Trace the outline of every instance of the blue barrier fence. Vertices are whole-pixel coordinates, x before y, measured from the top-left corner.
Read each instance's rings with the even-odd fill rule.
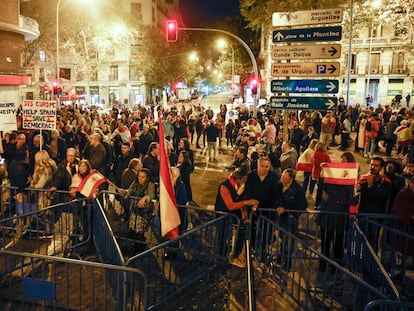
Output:
[[[301,238],[282,227],[279,223],[272,221],[266,217],[260,216],[257,223],[257,231],[256,240],[254,245],[255,263],[262,272],[262,277],[270,278],[283,288],[299,306],[306,310],[339,310],[343,309],[350,310],[361,310],[371,300],[388,298],[385,294],[337,263],[303,242]],[[319,266],[321,261],[325,262],[324,269],[320,271]]]
[[[146,293],[146,277],[137,269],[114,265],[36,254],[0,250],[0,263],[30,263],[29,266],[18,265],[14,266],[9,265],[7,269],[1,269],[0,278],[0,310],[6,310],[132,310],[143,311],[148,309],[140,293]],[[125,291],[125,297],[118,294]],[[126,284],[123,279],[131,280]],[[131,297],[127,301],[126,297]],[[111,279],[108,279],[109,274]]]
[[[153,221],[142,243],[146,250],[126,253],[125,242],[137,242],[127,236],[127,215],[115,210],[129,208],[118,193],[103,192],[99,194],[92,208],[89,200],[77,200],[67,203],[67,193],[62,195],[63,203],[32,211],[26,211],[24,204],[22,212],[16,215],[16,200],[14,196],[0,216],[0,268],[1,283],[0,291],[3,301],[38,307],[43,304],[50,306],[86,305],[93,309],[98,305],[109,310],[143,310],[160,308],[172,298],[214,269],[227,263],[237,242],[240,221],[232,215],[214,212],[194,206],[185,206],[191,225],[187,227],[180,237],[168,242],[159,235],[159,223]],[[261,276],[277,282],[304,310],[329,309],[361,310],[372,300],[391,300],[400,302],[401,291],[407,289],[407,271],[413,268],[411,249],[413,236],[398,229],[398,218],[391,215],[359,215],[357,224],[348,213],[306,212],[288,211],[283,218],[277,216],[274,210],[260,210],[251,214],[252,231],[247,232],[250,238],[254,257],[253,266],[261,272]],[[59,269],[63,262],[56,255],[68,255],[79,246],[89,242],[92,237],[102,266],[95,266],[85,261],[69,262],[78,270],[80,266],[91,267],[92,272],[101,271],[90,282],[101,282],[110,302],[98,300],[89,292],[92,288],[85,278],[81,283],[82,291],[76,294],[70,288],[65,291],[76,297],[75,303],[32,294],[27,294],[27,289],[34,286],[45,286],[47,292],[60,281],[49,282],[58,273],[72,273],[72,268]],[[338,260],[331,252],[320,251],[331,233],[342,237],[344,252],[342,260]],[[33,198],[31,202],[38,202],[48,191],[26,189],[27,196]],[[10,292],[3,297],[4,289],[11,286],[18,293],[14,299]],[[249,282],[248,294],[251,302],[254,282]],[[393,285],[398,278],[402,278],[404,284]],[[67,284],[58,286],[69,288]],[[115,270],[111,264],[120,268]]]
[[[378,249],[377,253],[383,265],[401,293],[404,299],[414,300],[414,236],[412,233],[412,228],[407,225],[401,224],[399,228],[394,228],[372,220],[366,220],[360,224],[362,230],[366,233],[378,237]]]

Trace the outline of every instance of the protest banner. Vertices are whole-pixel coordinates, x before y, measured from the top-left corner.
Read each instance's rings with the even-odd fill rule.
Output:
[[[23,119],[23,128],[26,129],[48,130],[52,130],[56,129],[56,101],[45,101],[25,100],[22,105]]]

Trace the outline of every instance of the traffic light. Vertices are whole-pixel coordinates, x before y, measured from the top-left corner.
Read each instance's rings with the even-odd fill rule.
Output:
[[[175,20],[168,20],[166,23],[166,38],[167,42],[175,42],[178,40],[178,36],[177,21]]]
[[[53,94],[56,95],[58,94],[58,84],[55,80],[53,83]]]
[[[253,95],[256,95],[257,94],[258,82],[256,79],[252,79],[254,80],[251,80],[250,87],[251,85],[251,91]]]
[[[43,92],[46,93],[49,91],[49,88],[47,84],[46,83],[43,87]]]

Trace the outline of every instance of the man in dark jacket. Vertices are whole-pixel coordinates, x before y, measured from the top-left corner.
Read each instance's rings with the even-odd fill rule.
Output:
[[[152,142],[149,147],[148,153],[145,156],[142,161],[142,164],[143,168],[147,168],[150,172],[151,173],[150,177],[150,181],[159,183],[159,179],[160,163],[158,157],[160,152],[159,143],[155,142]]]
[[[279,222],[281,228],[295,235],[298,231],[298,219],[300,214],[297,212],[287,212],[287,210],[300,211],[305,211],[307,207],[307,202],[304,191],[301,185],[295,180],[296,176],[296,170],[287,167],[282,173],[280,181],[277,188],[277,195],[278,201],[276,204],[276,210],[280,218]],[[282,240],[281,251],[281,256],[278,256],[278,259],[288,270],[291,265],[291,256],[293,249],[294,241],[288,236],[284,236],[284,232],[279,232],[279,236]]]
[[[215,210],[217,211],[231,213],[237,216],[241,220],[241,224],[248,219],[248,214],[247,207],[249,206],[256,210],[258,203],[258,201],[254,199],[246,199],[243,189],[244,189],[242,185],[244,185],[247,179],[248,171],[238,167],[227,179],[220,184],[217,195],[215,205]],[[239,229],[237,243],[234,250],[233,257],[230,261],[233,265],[243,268],[245,267],[245,263],[238,257],[243,249],[245,235],[244,226],[242,225]],[[231,233],[230,231],[220,233],[219,237],[225,240]],[[223,248],[225,247],[224,242],[222,242]],[[221,249],[224,253],[227,250]]]
[[[117,156],[114,162],[113,171],[113,173],[115,177],[115,183],[117,186],[121,186],[122,177],[123,171],[127,168],[132,157],[130,145],[129,143],[122,143],[121,148],[121,154]]]
[[[66,152],[66,157],[59,165],[51,180],[49,190],[53,192],[57,190],[62,191],[68,191],[72,181],[73,176],[78,173],[78,160],[76,157],[77,152],[75,148],[68,148]],[[53,195],[52,205],[53,204],[64,202],[59,196]]]

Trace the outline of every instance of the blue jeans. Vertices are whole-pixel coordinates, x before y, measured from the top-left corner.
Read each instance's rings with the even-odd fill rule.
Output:
[[[374,152],[375,152],[376,144],[376,137],[367,137],[365,149],[364,154],[367,155],[373,156]]]

